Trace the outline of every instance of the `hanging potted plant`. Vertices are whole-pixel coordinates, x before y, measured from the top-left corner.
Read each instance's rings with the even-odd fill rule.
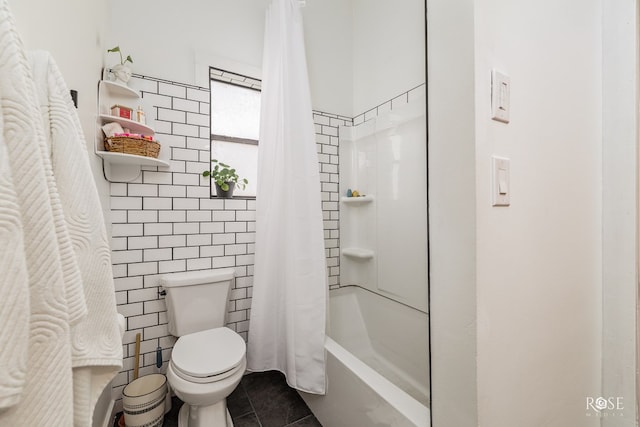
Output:
[[[205,177],[209,177],[214,181],[216,188],[216,195],[220,198],[232,198],[234,189],[236,185],[243,190],[249,182],[246,178],[240,178],[235,169],[230,166],[215,159],[211,160],[213,168],[210,170],[203,171],[202,175]]]
[[[107,52],[114,53],[119,53],[120,57],[120,63],[110,67],[115,77],[117,82],[121,82],[122,84],[126,85],[132,75],[132,71],[126,63],[128,62],[132,64],[133,61],[130,55],[123,59],[122,53],[119,46],[115,46],[115,47],[107,50]]]

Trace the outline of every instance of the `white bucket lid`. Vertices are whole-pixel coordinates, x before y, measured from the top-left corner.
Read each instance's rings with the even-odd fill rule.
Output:
[[[238,366],[242,361],[246,352],[246,344],[240,335],[225,326],[185,335],[179,338],[172,351],[171,361],[174,367],[185,374],[193,377],[202,378],[213,376],[226,372]]]

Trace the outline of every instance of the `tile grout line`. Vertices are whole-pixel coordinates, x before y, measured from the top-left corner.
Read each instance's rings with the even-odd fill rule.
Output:
[[[255,409],[255,407],[251,398],[246,390],[246,389],[243,383],[241,381],[241,385],[243,388],[243,390],[248,400],[252,410],[252,412],[255,416],[255,417],[258,422],[259,427],[263,427],[262,424],[262,423]]]

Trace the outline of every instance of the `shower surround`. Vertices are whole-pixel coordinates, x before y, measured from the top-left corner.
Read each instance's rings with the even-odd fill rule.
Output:
[[[325,344],[327,363],[327,393],[323,396],[300,393],[321,423],[328,426],[372,425],[417,426],[430,426],[429,333],[427,254],[426,100],[425,86],[421,85],[355,118],[353,126],[341,129],[340,154],[341,194],[349,188],[357,189],[367,197],[341,197],[341,288],[330,292],[328,335]]]

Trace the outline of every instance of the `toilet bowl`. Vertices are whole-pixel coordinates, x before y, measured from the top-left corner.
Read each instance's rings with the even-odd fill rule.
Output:
[[[169,326],[169,332],[178,337],[173,349],[166,376],[172,389],[184,403],[180,410],[178,422],[179,427],[232,427],[233,423],[226,405],[226,399],[238,385],[246,369],[246,344],[242,337],[232,330],[223,326],[225,317],[229,291],[234,274],[234,269],[220,269],[195,272],[169,274],[161,277],[161,284],[166,291]]]
[[[179,426],[199,427],[203,426],[223,426],[228,427],[233,425],[226,406],[226,398],[238,385],[246,369],[246,344],[238,334],[226,327],[222,327],[190,334],[180,337],[174,347],[167,371],[167,377],[177,396],[185,403],[179,413]]]

